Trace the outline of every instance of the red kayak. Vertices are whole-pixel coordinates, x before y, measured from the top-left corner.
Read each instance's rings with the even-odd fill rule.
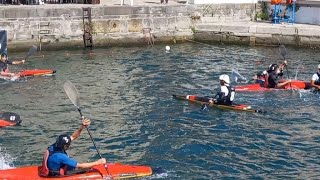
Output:
[[[240,111],[251,112],[262,113],[262,111],[260,110],[252,109],[251,106],[247,105],[240,104],[228,105],[222,105],[208,102],[209,98],[207,97],[200,96],[194,95],[173,95],[174,98],[182,100],[187,100],[191,102],[197,103],[202,105],[206,105],[211,107],[215,107],[220,109],[233,110]]]
[[[12,77],[10,76],[0,76],[0,80],[1,79],[8,81],[16,81],[20,79],[18,78],[25,77],[42,76],[50,76],[57,72],[55,70],[45,69],[34,69],[32,70],[24,70],[17,73],[16,74],[16,75]]]
[[[12,169],[0,170],[0,179],[11,180],[46,180],[44,179],[51,180],[87,180],[92,179],[96,180],[101,179],[108,179],[108,177],[114,179],[124,179],[141,177],[148,176],[152,175],[152,169],[148,166],[142,166],[126,165],[118,163],[107,163],[107,171],[104,165],[95,166],[91,169],[85,172],[78,172],[74,174],[67,175],[56,177],[40,177],[39,174],[40,166],[33,166],[21,167]]]
[[[252,91],[261,91],[278,90],[290,90],[309,89],[311,88],[310,83],[305,81],[297,80],[293,80],[291,83],[291,85],[289,84],[282,88],[268,88],[264,87],[259,84],[255,84],[241,85],[235,87],[235,91],[239,92]],[[279,82],[283,82],[285,80],[283,80]]]
[[[52,75],[57,72],[55,70],[45,69],[35,69],[33,70],[25,70],[21,71],[18,73],[16,73],[20,75],[20,77],[40,76],[48,75]]]
[[[22,120],[21,120],[19,115],[15,113],[7,112],[3,112],[5,113],[0,113],[0,127],[12,126],[20,124]],[[1,179],[1,175],[0,177]]]

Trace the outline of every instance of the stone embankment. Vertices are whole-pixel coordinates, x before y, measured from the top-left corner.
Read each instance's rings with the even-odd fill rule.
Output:
[[[42,50],[60,48],[83,47],[84,25],[90,29],[92,36],[94,46],[119,46],[135,44],[144,44],[165,41],[175,42],[180,40],[191,39],[198,41],[212,41],[249,44],[255,45],[260,44],[277,44],[279,37],[284,44],[299,45],[311,45],[318,46],[320,43],[320,27],[309,25],[292,25],[288,24],[284,25],[274,25],[270,22],[262,23],[254,22],[254,17],[256,13],[256,4],[226,4],[204,5],[187,5],[183,4],[165,5],[154,5],[150,6],[142,5],[133,6],[105,5],[50,5],[46,4],[41,6],[5,6],[0,9],[0,28],[8,31],[8,48],[12,50],[26,49],[32,44],[41,45]],[[91,8],[91,23],[88,25],[83,19],[83,8]]]

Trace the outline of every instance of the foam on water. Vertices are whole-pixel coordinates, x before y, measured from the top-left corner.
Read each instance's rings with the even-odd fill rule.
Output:
[[[6,152],[4,148],[0,147],[0,169],[8,169],[13,168],[13,158]]]

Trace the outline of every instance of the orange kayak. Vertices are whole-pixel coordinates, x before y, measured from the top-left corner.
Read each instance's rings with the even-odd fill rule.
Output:
[[[21,123],[22,120],[21,120],[19,115],[15,113],[7,112],[3,112],[5,113],[0,113],[0,127],[13,126]]]
[[[34,69],[32,70],[25,70],[21,71],[18,73],[20,76],[21,77],[36,76],[51,75],[52,75],[57,72],[55,70],[45,69]]]
[[[8,81],[15,81],[20,79],[18,78],[24,77],[41,76],[50,76],[57,72],[55,70],[45,69],[34,69],[32,70],[24,70],[17,73],[16,74],[16,75],[12,77],[10,76],[0,76],[0,80],[1,79]]]
[[[202,105],[206,105],[210,107],[214,107],[216,108],[228,110],[243,111],[248,112],[263,113],[263,111],[256,109],[252,109],[251,106],[242,104],[226,105],[217,104],[213,103],[209,103],[208,101],[204,101],[209,99],[206,97],[199,96],[195,95],[174,95],[172,96],[176,99],[185,100],[187,100],[191,102],[197,103]]]
[[[148,166],[144,166],[126,165],[118,163],[106,163],[108,171],[106,169],[104,165],[93,166],[93,168],[86,172],[56,177],[40,177],[39,174],[40,166],[33,166],[21,167],[12,169],[0,170],[0,179],[7,180],[90,180],[107,179],[108,177],[114,179],[124,179],[141,177],[148,176],[152,175],[152,169]]]
[[[235,91],[238,92],[255,91],[262,91],[279,90],[289,90],[294,89],[292,90],[305,89],[310,89],[311,87],[309,82],[298,80],[294,80],[291,82],[291,86],[290,84],[287,85],[283,88],[268,88],[264,87],[259,84],[254,84],[240,85],[235,87]],[[284,80],[283,80],[279,82],[284,82]]]

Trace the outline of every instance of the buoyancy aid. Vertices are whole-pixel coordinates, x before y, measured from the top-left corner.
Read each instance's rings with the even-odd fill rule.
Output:
[[[269,76],[269,74],[267,71],[266,74],[264,76],[264,87],[267,88],[268,88],[269,84],[268,80]]]
[[[49,150],[51,146],[45,150],[44,156],[43,154],[43,159],[42,164],[39,170],[39,174],[41,177],[56,176],[60,176],[65,175],[67,170],[67,166],[66,165],[64,166],[58,171],[49,170],[47,163],[50,156],[56,153],[61,153],[68,154],[64,151],[58,151],[53,147],[52,147],[53,151],[49,151]],[[55,145],[51,145],[53,146]]]
[[[232,93],[233,95],[235,92],[235,88],[232,86],[226,86],[228,90],[228,94],[226,97],[225,94],[222,92],[221,92],[217,94],[218,96],[217,102],[218,104],[231,105],[233,101],[234,100],[231,100]]]
[[[319,85],[320,85],[320,73],[319,72],[315,73],[317,74],[318,78],[314,83],[314,84]]]

